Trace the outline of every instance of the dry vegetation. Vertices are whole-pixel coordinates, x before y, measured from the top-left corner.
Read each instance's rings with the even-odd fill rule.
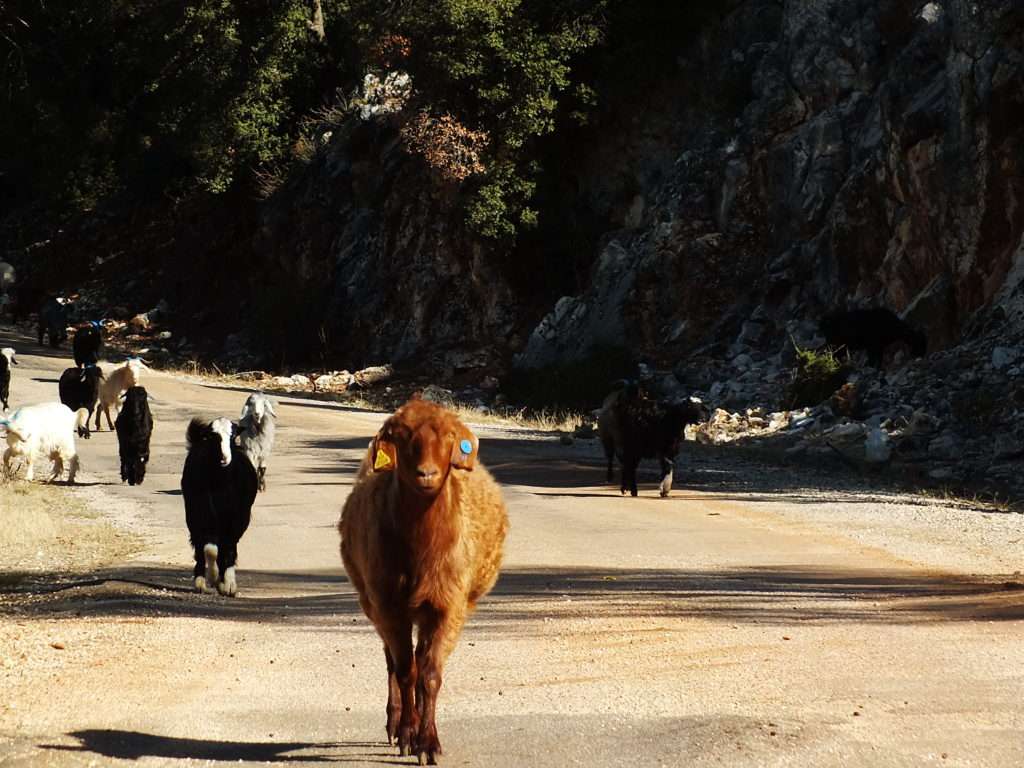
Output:
[[[90,509],[68,489],[60,486],[12,480],[0,479],[0,589],[14,587],[25,579],[57,572],[80,572],[96,569],[138,550],[139,543],[136,537],[114,526],[100,513]]]
[[[160,373],[173,376],[190,377],[200,382],[254,389],[271,394],[286,395],[324,401],[338,402],[351,407],[380,412],[390,412],[406,401],[413,392],[423,388],[421,384],[392,383],[388,386],[381,386],[341,391],[313,391],[275,385],[270,377],[259,378],[255,375],[263,372],[225,373],[214,365],[206,366],[194,360],[182,366],[159,367]],[[445,404],[467,423],[495,425],[556,433],[570,433],[591,420],[587,414],[567,409],[536,409],[508,406],[481,410],[472,406],[457,404]]]

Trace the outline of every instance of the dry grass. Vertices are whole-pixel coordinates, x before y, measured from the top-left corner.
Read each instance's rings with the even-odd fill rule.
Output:
[[[167,375],[193,378],[202,382],[250,388],[272,394],[291,395],[341,403],[350,407],[376,412],[390,412],[407,399],[406,391],[418,388],[398,386],[372,389],[352,389],[345,391],[311,391],[273,384],[271,376],[260,371],[225,373],[215,365],[204,365],[196,360],[185,365],[158,368],[159,372]],[[524,407],[507,407],[482,411],[470,406],[456,404],[447,406],[464,421],[481,424],[515,427],[543,432],[570,433],[590,420],[586,414],[570,410],[556,409],[532,409]]]
[[[0,478],[0,585],[10,586],[28,575],[62,571],[86,571],[102,566],[137,550],[139,545],[137,538],[112,525],[104,516],[89,508],[68,489],[61,486]]]

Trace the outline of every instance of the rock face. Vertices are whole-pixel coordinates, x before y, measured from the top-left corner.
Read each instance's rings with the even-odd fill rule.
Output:
[[[414,360],[451,373],[494,365],[508,345],[515,325],[515,304],[510,289],[481,246],[468,235],[458,217],[450,213],[452,191],[435,188],[396,143],[394,132],[385,123],[360,123],[322,148],[305,174],[277,193],[265,210],[261,230],[254,244],[261,279],[276,285],[266,304],[273,306],[293,295],[306,324],[300,335],[322,339],[322,356],[355,368],[385,360],[398,364]]]
[[[926,332],[931,350],[955,343],[978,312],[1001,304],[1012,321],[1022,323],[1024,267],[1024,122],[1012,116],[1024,114],[1024,7],[1013,0],[914,2],[899,0],[811,0],[799,3],[751,2],[736,4],[682,61],[679,82],[699,82],[703,93],[728,94],[729,101],[708,103],[685,87],[657,102],[667,105],[608,150],[597,150],[594,167],[641,189],[645,204],[626,235],[605,248],[595,263],[589,289],[561,300],[533,331],[520,363],[529,367],[562,355],[585,355],[591,340],[627,346],[655,358],[672,358],[708,343],[737,354],[751,347],[785,344],[787,323],[815,319],[829,309],[854,305],[886,305]],[[643,170],[650,164],[652,122],[676,120],[672,145],[658,144],[656,152],[676,155],[655,183]]]

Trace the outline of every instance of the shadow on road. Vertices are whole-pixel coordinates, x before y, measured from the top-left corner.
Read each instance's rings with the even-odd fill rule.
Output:
[[[107,729],[89,729],[72,732],[68,735],[78,740],[78,745],[39,745],[41,749],[65,752],[89,753],[112,759],[136,760],[147,758],[180,759],[186,760],[273,763],[322,763],[367,762],[391,765],[409,764],[395,756],[395,748],[382,743],[364,742],[253,742],[221,741],[163,736],[138,732]]]
[[[512,634],[529,631],[528,624],[546,618],[566,618],[693,617],[708,621],[789,626],[854,622],[907,625],[937,621],[1024,620],[1024,589],[1017,583],[897,570],[825,570],[809,566],[706,571],[652,569],[506,568],[490,596],[483,601],[471,625],[489,631]],[[18,599],[0,601],[0,614],[51,616],[65,614],[96,617],[179,616],[219,620],[320,625],[326,623],[360,632],[368,630],[354,592],[341,571],[239,571],[240,598],[193,592],[189,566],[137,567],[74,575],[62,583],[44,582],[38,575],[0,574],[1,593]]]

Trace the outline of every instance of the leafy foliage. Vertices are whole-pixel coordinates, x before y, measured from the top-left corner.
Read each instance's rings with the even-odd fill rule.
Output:
[[[676,8],[651,0],[194,0],[81,0],[67,4],[20,0],[0,14],[0,77],[5,85],[0,100],[0,198],[40,204],[67,217],[119,198],[131,201],[224,192],[235,185],[251,189],[255,197],[273,190],[291,167],[308,160],[320,137],[303,135],[316,111],[335,108],[369,81],[385,85],[398,74],[412,83],[399,108],[371,114],[403,128],[409,152],[425,159],[440,183],[454,185],[461,194],[445,196],[463,206],[466,220],[478,235],[509,241],[538,224],[537,183],[554,169],[560,149],[544,151],[545,138],[586,123],[603,102],[670,67],[678,46],[674,29],[701,24],[713,6],[706,0]]]

